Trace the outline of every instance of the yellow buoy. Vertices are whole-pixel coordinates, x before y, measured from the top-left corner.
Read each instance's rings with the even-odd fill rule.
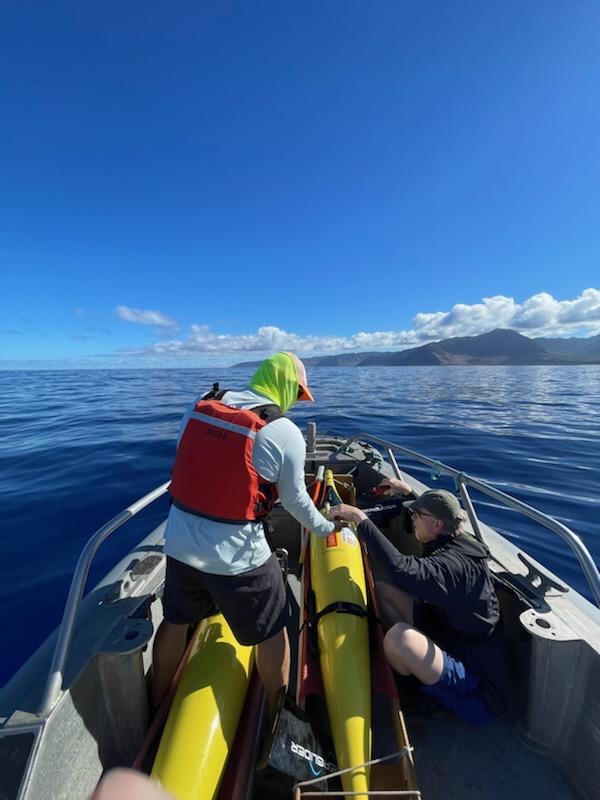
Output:
[[[368,620],[366,616],[367,600],[365,577],[360,545],[352,530],[345,529],[323,539],[311,534],[310,548],[311,582],[315,593],[317,613],[337,603],[343,603],[338,609],[325,614],[318,620],[319,657],[327,707],[339,770],[368,762],[371,757],[371,687]],[[369,785],[369,768],[359,767],[341,778],[344,791],[367,792]],[[325,477],[326,486],[334,489],[333,474],[328,470]]]
[[[253,663],[254,648],[238,644],[224,617],[220,614],[205,619],[199,624],[190,656],[183,673],[167,720],[153,768],[151,773],[176,800],[211,800],[216,796],[236,732],[245,698]]]

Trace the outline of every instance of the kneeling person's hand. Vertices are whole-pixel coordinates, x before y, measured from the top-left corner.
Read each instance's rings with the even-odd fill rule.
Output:
[[[352,522],[358,525],[361,522],[367,518],[366,514],[359,508],[346,504],[338,504],[340,505],[331,506],[328,516],[329,519],[335,523],[342,522]]]

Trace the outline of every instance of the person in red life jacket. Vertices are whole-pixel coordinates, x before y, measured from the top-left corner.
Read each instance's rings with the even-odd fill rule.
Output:
[[[421,555],[406,555],[398,551],[361,509],[348,505],[332,506],[329,519],[355,523],[357,532],[366,544],[370,555],[386,573],[386,581],[376,583],[383,614],[391,625],[384,639],[386,657],[396,672],[403,676],[415,676],[421,684],[421,690],[464,719],[474,723],[484,723],[504,714],[510,702],[506,649],[498,599],[487,562],[490,555],[487,546],[463,530],[465,516],[456,497],[446,490],[428,490],[416,498],[407,482],[391,478],[380,483],[382,494],[404,497],[397,509],[406,508],[411,515],[414,536],[423,546]]]
[[[306,446],[300,430],[285,414],[297,400],[312,401],[303,364],[293,353],[279,352],[262,362],[245,391],[226,391],[208,395],[194,403],[182,421],[170,490],[173,499],[165,530],[166,575],[163,599],[164,617],[155,637],[153,663],[153,701],[157,706],[167,690],[184,651],[188,625],[221,610],[240,645],[256,645],[256,665],[264,685],[269,708],[273,709],[277,693],[289,681],[290,651],[287,629],[288,606],[283,576],[276,556],[272,553],[265,534],[265,519],[277,495],[284,508],[304,527],[323,537],[338,528],[318,511],[306,491],[304,473]]]

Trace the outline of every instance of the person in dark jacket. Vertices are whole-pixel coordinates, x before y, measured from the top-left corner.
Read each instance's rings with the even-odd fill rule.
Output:
[[[488,722],[503,714],[509,705],[509,691],[505,647],[499,604],[487,563],[490,553],[485,545],[463,530],[465,516],[455,496],[444,490],[427,491],[416,499],[407,483],[394,479],[386,479],[381,485],[382,493],[410,497],[401,504],[411,513],[414,536],[423,545],[422,556],[404,555],[397,550],[361,509],[344,504],[331,507],[330,520],[357,524],[357,532],[366,543],[369,553],[387,573],[390,584],[377,584],[383,610],[395,617],[384,639],[385,654],[394,670],[404,676],[414,675],[420,682],[424,691],[464,719],[477,723]]]

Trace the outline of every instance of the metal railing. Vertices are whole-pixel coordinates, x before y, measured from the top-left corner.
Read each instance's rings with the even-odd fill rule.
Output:
[[[329,779],[342,776],[359,770],[393,760],[400,760],[411,756],[414,750],[412,746],[407,745],[400,751],[337,771],[297,783],[293,786],[293,794],[294,800],[300,800],[307,797],[350,797],[355,796],[366,797],[411,797],[421,800],[421,792],[417,789],[370,790],[352,791],[343,790],[335,791],[322,790],[310,791],[302,791],[307,787],[312,787]]]
[[[489,485],[482,481],[433,459],[379,437],[366,433],[360,433],[346,440],[334,451],[334,455],[344,452],[355,442],[362,441],[372,442],[386,449],[396,476],[400,474],[393,452],[397,452],[408,458],[428,466],[438,475],[446,475],[453,478],[460,494],[475,535],[478,539],[483,540],[483,534],[467,488],[469,486],[501,503],[508,508],[519,512],[559,535],[568,545],[574,553],[580,565],[596,603],[600,608],[600,573],[589,551],[577,534],[554,518]]]
[[[75,569],[65,607],[51,666],[40,707],[37,713],[42,716],[48,713],[59,698],[62,687],[65,666],[70,649],[77,615],[92,561],[99,547],[109,536],[140,511],[165,494],[170,484],[169,480],[128,507],[95,532],[82,550]]]

